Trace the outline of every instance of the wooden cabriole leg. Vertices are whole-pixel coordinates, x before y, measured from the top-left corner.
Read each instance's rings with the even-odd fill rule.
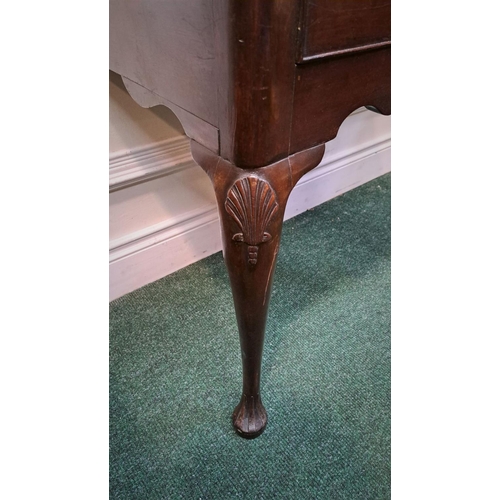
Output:
[[[215,190],[222,230],[223,254],[230,278],[240,337],[243,369],[243,390],[241,399],[233,414],[233,423],[236,430],[242,437],[255,438],[264,431],[267,421],[267,414],[260,397],[260,384],[261,364],[267,314],[286,203],[291,191],[301,176],[319,164],[324,152],[324,144],[289,157],[268,166],[256,169],[241,169],[218,156],[192,140],[191,146],[194,159],[207,173],[211,179]]]

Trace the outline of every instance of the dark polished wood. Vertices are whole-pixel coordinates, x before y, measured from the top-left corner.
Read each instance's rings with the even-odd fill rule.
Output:
[[[357,108],[365,106],[384,114],[390,114],[390,2],[385,0],[110,0],[110,68],[121,75],[132,97],[143,106],[167,105],[178,116],[192,142],[193,157],[210,176],[216,193],[222,229],[224,255],[231,283],[239,329],[243,363],[243,396],[233,415],[234,428],[245,437],[257,437],[265,428],[267,416],[260,397],[260,369],[267,313],[285,206],[291,190],[301,176],[320,162],[325,142],[335,137],[344,119]]]
[[[286,204],[291,191],[302,175],[318,165],[324,153],[324,145],[298,153],[276,163],[257,169],[242,169],[216,155],[194,141],[192,147],[193,158],[207,172],[215,189],[222,228],[223,253],[230,279],[239,330],[243,365],[243,385],[242,398],[233,415],[233,422],[238,433],[247,438],[257,437],[264,429],[267,421],[267,415],[261,401],[260,390],[260,374],[262,353],[267,315]]]
[[[300,44],[300,48],[298,60],[303,61],[344,51],[375,45],[387,45],[390,40],[390,0],[313,0],[304,2],[304,13],[302,18]]]
[[[293,95],[295,76],[295,58],[297,29],[300,2],[285,0],[259,1],[231,1],[225,0],[228,4],[228,35],[220,46],[221,52],[225,54],[225,63],[232,69],[226,82],[229,111],[221,120],[221,156],[242,168],[254,168],[264,166],[284,158],[290,154],[289,147],[290,129],[293,113]]]
[[[110,69],[138,84],[212,125],[217,126],[218,113],[216,97],[217,87],[217,67],[215,61],[215,50],[212,0],[110,0],[109,5],[110,35]]]
[[[334,138],[346,116],[361,106],[372,106],[383,114],[390,114],[390,47],[350,55],[319,60],[298,66],[294,98],[294,114],[291,135],[291,151],[297,151],[313,145],[323,143]]]

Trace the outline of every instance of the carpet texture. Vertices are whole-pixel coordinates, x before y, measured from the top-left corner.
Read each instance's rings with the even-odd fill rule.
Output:
[[[390,492],[390,173],[284,223],[264,348],[261,397],[268,413],[268,426],[261,437],[248,441],[234,434],[230,417],[241,392],[240,350],[230,289],[221,252],[110,303],[110,499],[389,499]]]

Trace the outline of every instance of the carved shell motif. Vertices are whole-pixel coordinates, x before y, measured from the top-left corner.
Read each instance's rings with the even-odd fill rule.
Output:
[[[241,233],[236,233],[233,237],[233,241],[244,242],[248,245],[248,256],[250,264],[257,264],[258,245],[271,239],[271,235],[266,230],[272,218],[278,210],[278,206],[276,194],[272,187],[265,181],[256,177],[250,176],[237,180],[227,194],[227,198],[225,204],[225,208],[228,213],[236,222],[241,229]]]

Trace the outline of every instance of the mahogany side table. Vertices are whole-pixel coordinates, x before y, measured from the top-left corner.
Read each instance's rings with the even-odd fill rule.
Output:
[[[267,313],[286,202],[294,186],[304,174],[319,164],[324,152],[324,143],[334,138],[344,119],[361,105],[383,114],[390,114],[390,0],[110,0],[110,69],[121,75],[128,92],[143,107],[166,105],[176,114],[190,139],[193,157],[209,176],[215,189],[222,229],[223,252],[231,283],[239,331],[243,366],[243,395],[233,414],[233,426],[242,437],[251,438],[261,435],[268,421],[260,396],[260,371]]]

